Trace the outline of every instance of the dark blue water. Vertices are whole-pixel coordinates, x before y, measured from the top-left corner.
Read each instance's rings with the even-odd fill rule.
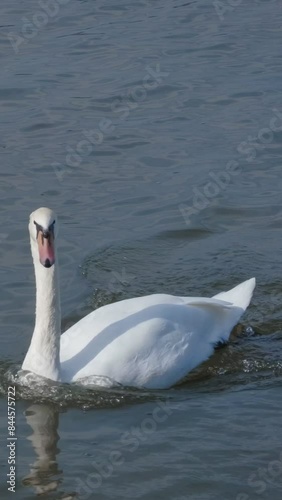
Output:
[[[64,329],[95,308],[115,300],[155,292],[209,296],[256,275],[258,284],[253,301],[231,343],[196,371],[182,386],[166,391],[152,392],[52,386],[51,387],[17,387],[16,499],[25,500],[40,495],[47,499],[94,498],[200,500],[227,500],[280,499],[282,486],[281,411],[282,362],[281,357],[281,237],[282,78],[281,33],[282,10],[279,0],[235,1],[127,1],[27,0],[16,5],[4,0],[1,6],[0,150],[1,154],[0,201],[1,342],[0,347],[0,434],[1,438],[0,479],[0,498],[8,498],[7,393],[11,378],[22,361],[30,341],[34,319],[34,281],[27,228],[29,213],[40,206],[51,206],[60,217],[60,258],[63,323]]]

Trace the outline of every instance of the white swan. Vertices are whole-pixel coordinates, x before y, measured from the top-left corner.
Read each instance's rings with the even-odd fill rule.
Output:
[[[212,298],[180,297],[163,294],[157,294],[125,300],[101,307],[85,317],[61,335],[60,300],[56,243],[58,231],[58,222],[55,213],[47,208],[40,208],[30,215],[29,228],[32,254],[35,268],[36,286],[36,323],[30,346],[21,368],[55,381],[71,382],[95,375],[109,378],[123,385],[150,388],[168,388],[183,379],[191,370],[204,361],[212,354],[215,345],[221,341],[227,341],[231,331],[249,304],[255,285],[255,278],[248,280],[229,291],[218,294]]]

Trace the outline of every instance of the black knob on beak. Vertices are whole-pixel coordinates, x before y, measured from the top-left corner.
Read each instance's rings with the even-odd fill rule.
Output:
[[[49,237],[49,231],[44,231],[42,232],[43,238],[48,239]]]

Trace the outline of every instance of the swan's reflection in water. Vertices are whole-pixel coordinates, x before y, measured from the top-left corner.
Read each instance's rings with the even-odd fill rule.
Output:
[[[62,481],[62,475],[63,471],[59,469],[56,459],[57,455],[60,451],[57,445],[60,438],[58,433],[59,415],[59,411],[51,405],[33,404],[25,412],[26,421],[32,430],[32,434],[27,439],[31,441],[35,453],[37,458],[31,466],[29,474],[23,478],[23,485],[33,487],[37,495],[45,496],[53,492],[58,492],[58,488]],[[59,497],[65,500],[76,498],[76,495],[72,493],[68,494],[63,494]]]

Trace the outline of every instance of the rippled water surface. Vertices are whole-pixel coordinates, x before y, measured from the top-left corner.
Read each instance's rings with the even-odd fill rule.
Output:
[[[1,282],[0,421],[1,451],[0,464],[0,499],[10,498],[7,489],[7,392],[10,384],[17,386],[17,484],[15,498],[29,500],[39,495],[47,499],[96,498],[102,499],[245,500],[260,498],[278,500],[282,499],[281,396],[282,368],[281,203],[282,113],[281,4],[278,0],[233,2],[154,0],[133,1],[67,0],[11,2],[1,1],[0,150],[1,154],[0,241]],[[258,285],[251,305],[226,348],[220,349],[181,385],[166,391],[143,391],[120,387],[72,386],[39,382],[31,379],[22,384],[16,374],[30,342],[34,319],[34,281],[27,229],[28,214],[41,205],[53,207],[60,216],[60,256],[63,326],[64,330],[93,309],[112,301],[154,292],[209,296],[256,275]]]

